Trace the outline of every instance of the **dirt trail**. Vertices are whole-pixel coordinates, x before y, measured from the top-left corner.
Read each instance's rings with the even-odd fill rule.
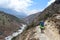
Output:
[[[45,24],[47,24],[45,27],[44,34],[51,40],[60,40],[60,36],[57,28],[55,28],[55,23],[51,21],[52,22],[47,22],[46,20]]]
[[[39,35],[39,40],[60,40],[60,35],[59,34],[55,32],[51,29],[50,29],[49,25],[44,31],[44,33],[41,33],[41,29],[40,31],[39,27],[38,25],[36,29],[37,31],[36,36],[37,34],[36,39]]]
[[[39,27],[39,26],[36,27],[37,33],[36,32],[37,36],[35,37],[39,36],[39,40],[49,40],[49,38],[44,34],[46,33],[41,33],[41,31]]]
[[[45,27],[44,33],[41,33],[40,26],[33,27],[27,30],[17,37],[16,40],[60,40],[60,35],[58,34],[58,30],[56,29],[54,23],[52,26],[52,22],[47,23],[49,22],[45,22],[47,25]]]

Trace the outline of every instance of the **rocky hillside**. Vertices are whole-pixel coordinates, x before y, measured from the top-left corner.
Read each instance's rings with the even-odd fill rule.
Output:
[[[36,21],[39,22],[38,20],[38,16],[39,16],[41,12],[37,13],[36,13],[29,16],[25,18],[24,19],[25,23],[30,26],[31,25],[33,25]],[[35,25],[38,24],[37,22]]]
[[[44,33],[41,33],[41,30],[39,25],[34,27],[32,25],[31,28],[28,29],[24,31],[21,35],[17,36],[14,40],[60,40],[60,14],[55,14],[50,17],[46,19],[48,20],[45,20],[44,24],[45,23],[44,27],[45,27]]]
[[[41,30],[39,25],[34,27],[29,28],[29,29],[24,31],[21,35],[17,36],[18,37],[13,40],[60,40],[60,14],[54,14],[52,17],[46,19],[48,20],[45,20],[45,25],[44,26],[45,28],[44,33],[41,33]]]
[[[24,22],[20,19],[12,15],[6,13],[2,11],[0,11],[0,40],[5,40],[3,39],[12,33],[18,30],[21,25],[21,23],[22,23]]]
[[[26,20],[24,20],[28,26],[29,29],[25,30],[21,35],[17,36],[18,37],[14,39],[17,40],[60,40],[60,0],[56,0],[56,1],[46,8],[44,11],[31,15],[24,19]],[[45,23],[45,28],[44,33],[41,33],[39,27],[39,22],[43,20]],[[34,16],[34,17],[33,18],[33,16]],[[31,20],[33,21],[30,21]],[[37,25],[38,25],[38,26],[37,27]]]
[[[53,14],[57,14],[60,13],[60,1],[58,0],[57,0],[49,6],[43,11],[29,16],[27,18],[26,17],[24,21],[30,26],[30,25],[34,24],[34,26],[38,25],[39,23],[39,21],[44,20],[46,20],[49,16],[50,18]],[[30,20],[31,20],[31,21],[30,22]]]

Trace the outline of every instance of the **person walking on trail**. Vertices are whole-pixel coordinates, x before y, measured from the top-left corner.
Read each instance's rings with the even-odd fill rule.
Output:
[[[44,22],[42,21],[41,20],[40,25],[41,33],[43,33],[45,28],[44,26]]]

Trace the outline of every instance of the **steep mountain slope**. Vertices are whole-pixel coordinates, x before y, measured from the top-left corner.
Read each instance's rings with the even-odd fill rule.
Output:
[[[41,30],[39,25],[34,27],[33,26],[27,30],[25,30],[22,34],[18,36],[15,40],[60,40],[60,14],[54,14],[52,17],[48,18],[47,17],[47,21],[46,19],[45,22],[43,23],[45,23],[44,27],[45,27],[44,33],[41,33]]]
[[[34,24],[32,23],[37,21],[38,22],[39,22],[38,19],[37,19],[41,12],[37,13],[36,13],[29,16],[25,18],[24,19],[24,20],[27,25]],[[35,23],[37,24],[39,23]]]
[[[48,19],[47,18],[52,16],[53,14],[60,13],[60,1],[58,0],[56,1],[49,6],[43,11],[29,16],[26,18],[25,19],[25,23],[26,21],[27,25],[32,25],[34,22],[34,25],[38,25],[39,23],[39,21],[44,20]],[[34,19],[31,21],[29,20]],[[33,16],[34,16],[34,17],[33,18]]]
[[[25,21],[28,26],[29,29],[25,30],[21,35],[17,36],[15,40],[45,40],[46,39],[46,40],[60,40],[60,0],[57,0],[53,3],[42,12],[39,13],[39,16],[38,13],[37,14],[38,16],[36,16],[36,14],[33,14],[33,15],[28,16],[27,18],[25,18]],[[44,30],[44,33],[42,33],[40,32],[41,30],[39,28],[40,26],[38,24],[39,24],[39,21],[44,21],[45,22],[45,30]],[[32,19],[32,21],[29,20]],[[37,24],[38,26],[36,26]],[[34,17],[33,16],[34,16]],[[32,18],[33,17],[33,18]],[[37,30],[36,30],[37,29]],[[40,33],[40,34],[39,34]],[[38,36],[37,36],[38,35]]]
[[[21,25],[21,23],[22,23],[24,22],[20,19],[14,16],[1,11],[0,12],[0,40],[2,40],[9,35],[14,32],[18,30]]]
[[[55,14],[53,17],[49,18],[45,21],[45,28],[44,32],[45,30],[45,35],[47,35],[50,40],[60,40],[60,20],[59,16],[60,18],[60,14]],[[57,17],[58,15],[59,17]]]

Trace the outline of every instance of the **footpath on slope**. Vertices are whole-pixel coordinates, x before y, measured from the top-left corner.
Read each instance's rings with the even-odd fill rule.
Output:
[[[48,22],[48,20],[46,20],[45,23],[46,26],[45,27],[44,34],[51,40],[60,40],[60,36],[58,30],[55,25],[57,25],[52,21]]]
[[[40,26],[33,27],[23,32],[21,35],[19,35],[15,40],[60,40],[60,35],[58,33],[57,29],[53,27],[55,27],[54,24],[52,25],[52,22],[49,22],[50,23],[46,22],[47,26],[45,26],[45,30],[44,30],[44,33],[41,33]],[[52,25],[52,26],[51,25]]]
[[[41,33],[40,26],[37,26],[36,28],[37,34],[36,32],[36,37],[34,38],[37,38],[38,36],[39,40],[49,40],[49,38],[44,34],[46,33]]]
[[[47,38],[47,35],[45,33],[41,33],[41,31],[39,27],[40,26],[37,26],[34,28],[29,29],[27,32],[25,32],[22,34],[17,38],[15,39],[18,40],[50,40],[48,36]]]
[[[40,28],[39,28],[40,26],[38,26],[36,27],[36,31],[37,31],[35,36],[36,36],[35,38],[37,38],[38,36],[39,40],[60,40],[60,35],[58,34],[58,30],[56,28],[54,28],[55,26],[54,24],[52,25],[52,22],[51,23],[48,23],[48,22],[44,24],[47,24],[47,26],[45,26],[45,30],[44,30],[44,33],[41,33],[41,31]],[[48,25],[48,24],[50,24]],[[52,25],[52,26],[51,25]]]

